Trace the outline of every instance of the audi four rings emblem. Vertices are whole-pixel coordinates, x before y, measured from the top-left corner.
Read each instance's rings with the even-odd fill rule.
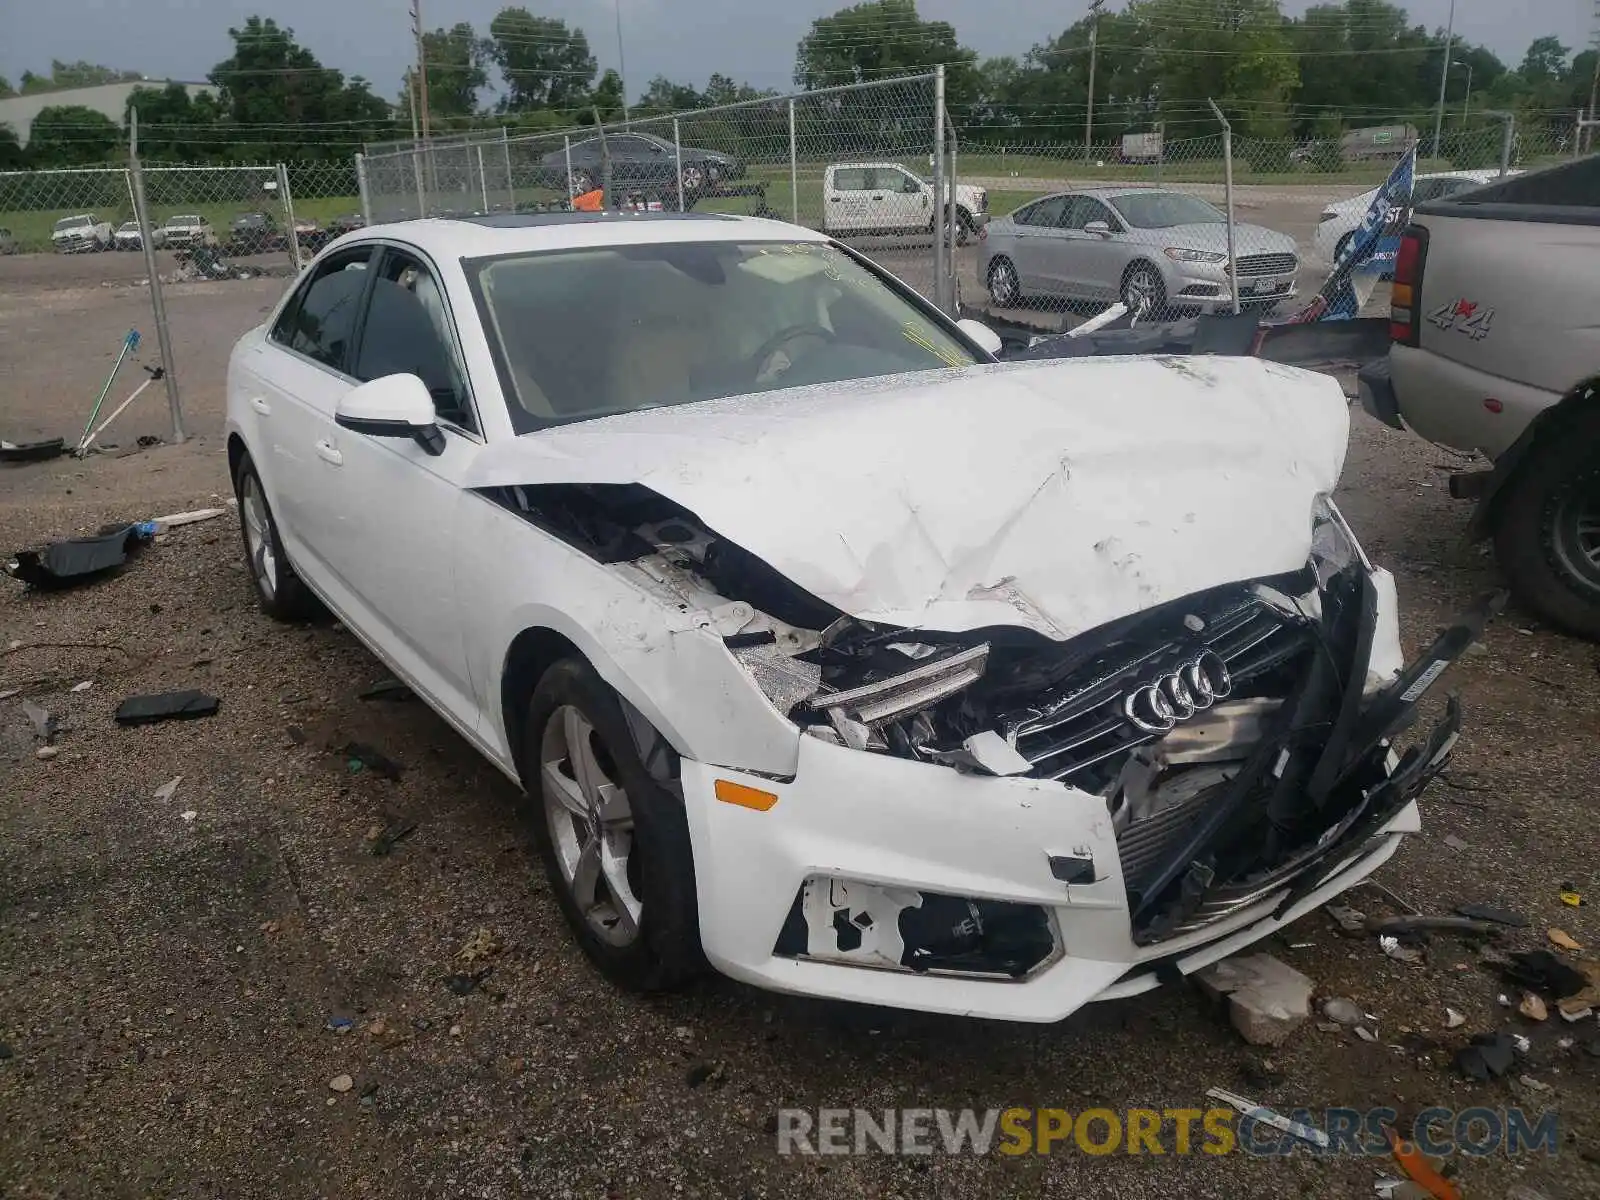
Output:
[[[1214,651],[1205,651],[1164,676],[1135,688],[1124,699],[1124,713],[1134,726],[1145,733],[1156,734],[1170,731],[1176,724],[1228,696],[1232,690],[1232,681],[1225,662]]]

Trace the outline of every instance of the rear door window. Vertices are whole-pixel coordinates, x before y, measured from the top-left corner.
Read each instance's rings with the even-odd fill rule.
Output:
[[[333,256],[320,266],[314,276],[305,282],[283,311],[270,334],[271,340],[336,370],[346,371],[348,355],[362,296],[367,286],[367,268],[373,253],[373,247],[364,246]]]

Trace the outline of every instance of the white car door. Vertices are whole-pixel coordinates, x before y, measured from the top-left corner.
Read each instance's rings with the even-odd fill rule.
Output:
[[[462,491],[461,482],[484,444],[461,353],[455,323],[434,265],[412,249],[387,244],[374,266],[350,367],[354,384],[405,372],[421,378],[434,398],[445,448],[435,456],[412,438],[374,436],[336,427],[331,434],[331,451],[317,460],[328,482],[317,493],[332,497],[333,551],[340,577],[349,583],[349,594],[336,600],[354,628],[375,643],[392,665],[467,731],[477,730],[477,706],[466,666],[462,611],[455,586],[456,522],[459,505],[484,503]]]
[[[872,183],[870,167],[840,167],[832,169],[828,191],[825,230],[830,233],[843,233],[858,232],[869,228],[869,187]]]
[[[328,257],[296,288],[268,332],[236,356],[230,389],[240,402],[240,417],[291,562],[314,588],[325,591],[338,587],[335,530],[324,458],[331,446],[337,402],[353,384],[345,371],[374,247],[367,243]]]
[[[914,174],[897,167],[872,167],[872,181],[877,186],[868,194],[873,216],[869,223],[873,228],[897,232],[912,232],[925,229],[932,219],[932,189]]]

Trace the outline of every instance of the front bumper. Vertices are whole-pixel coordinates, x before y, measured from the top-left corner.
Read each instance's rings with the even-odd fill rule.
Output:
[[[847,749],[802,736],[796,775],[785,784],[684,759],[681,778],[694,853],[702,943],[710,963],[733,978],[780,991],[935,1012],[1035,1022],[1059,1021],[1089,1001],[1133,995],[1199,969],[1285,926],[1359,882],[1394,854],[1402,837],[1421,827],[1414,798],[1444,765],[1460,727],[1454,703],[1421,750],[1396,760],[1388,738],[1431,681],[1470,641],[1479,624],[1457,626],[1412,667],[1366,698],[1351,753],[1380,778],[1356,810],[1301,859],[1297,870],[1271,881],[1200,924],[1146,945],[1136,943],[1115,831],[1103,798],[1062,784],[1037,779],[963,774],[949,768]],[[909,970],[877,962],[850,963],[776,949],[794,921],[802,886],[818,878],[850,881],[881,889],[1027,906],[1047,914],[1055,951],[1022,976]],[[718,778],[777,795],[765,812],[717,801]],[[1057,865],[1064,860],[1093,863],[1080,882],[1063,882]],[[1376,639],[1386,643],[1395,616],[1389,591]]]
[[[1222,264],[1185,263],[1173,261],[1166,270],[1166,284],[1169,298],[1173,303],[1200,308],[1204,313],[1231,307],[1233,299],[1233,281]],[[1239,299],[1241,304],[1257,304],[1274,303],[1294,298],[1297,293],[1295,284],[1296,272],[1242,277],[1239,283]]]

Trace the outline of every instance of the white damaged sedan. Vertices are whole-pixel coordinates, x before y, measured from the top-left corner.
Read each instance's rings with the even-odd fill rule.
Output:
[[[352,233],[328,245],[268,320],[235,347],[228,377],[228,448],[251,572],[267,613],[293,620],[324,604],[466,739],[535,798],[532,824],[555,892],[580,944],[610,979],[637,989],[674,986],[706,966],[768,988],[911,1008],[1033,1021],[1058,1020],[1088,1001],[1138,994],[1262,938],[1369,875],[1419,823],[1414,797],[1446,760],[1460,725],[1456,704],[1403,755],[1394,743],[1424,692],[1481,627],[1480,611],[1408,667],[1401,659],[1393,577],[1369,564],[1329,497],[1344,463],[1348,407],[1335,381],[1250,359],[1106,359],[997,364],[988,330],[952,322],[877,268],[820,235],[776,222],[715,216],[562,214],[406,222]]]

